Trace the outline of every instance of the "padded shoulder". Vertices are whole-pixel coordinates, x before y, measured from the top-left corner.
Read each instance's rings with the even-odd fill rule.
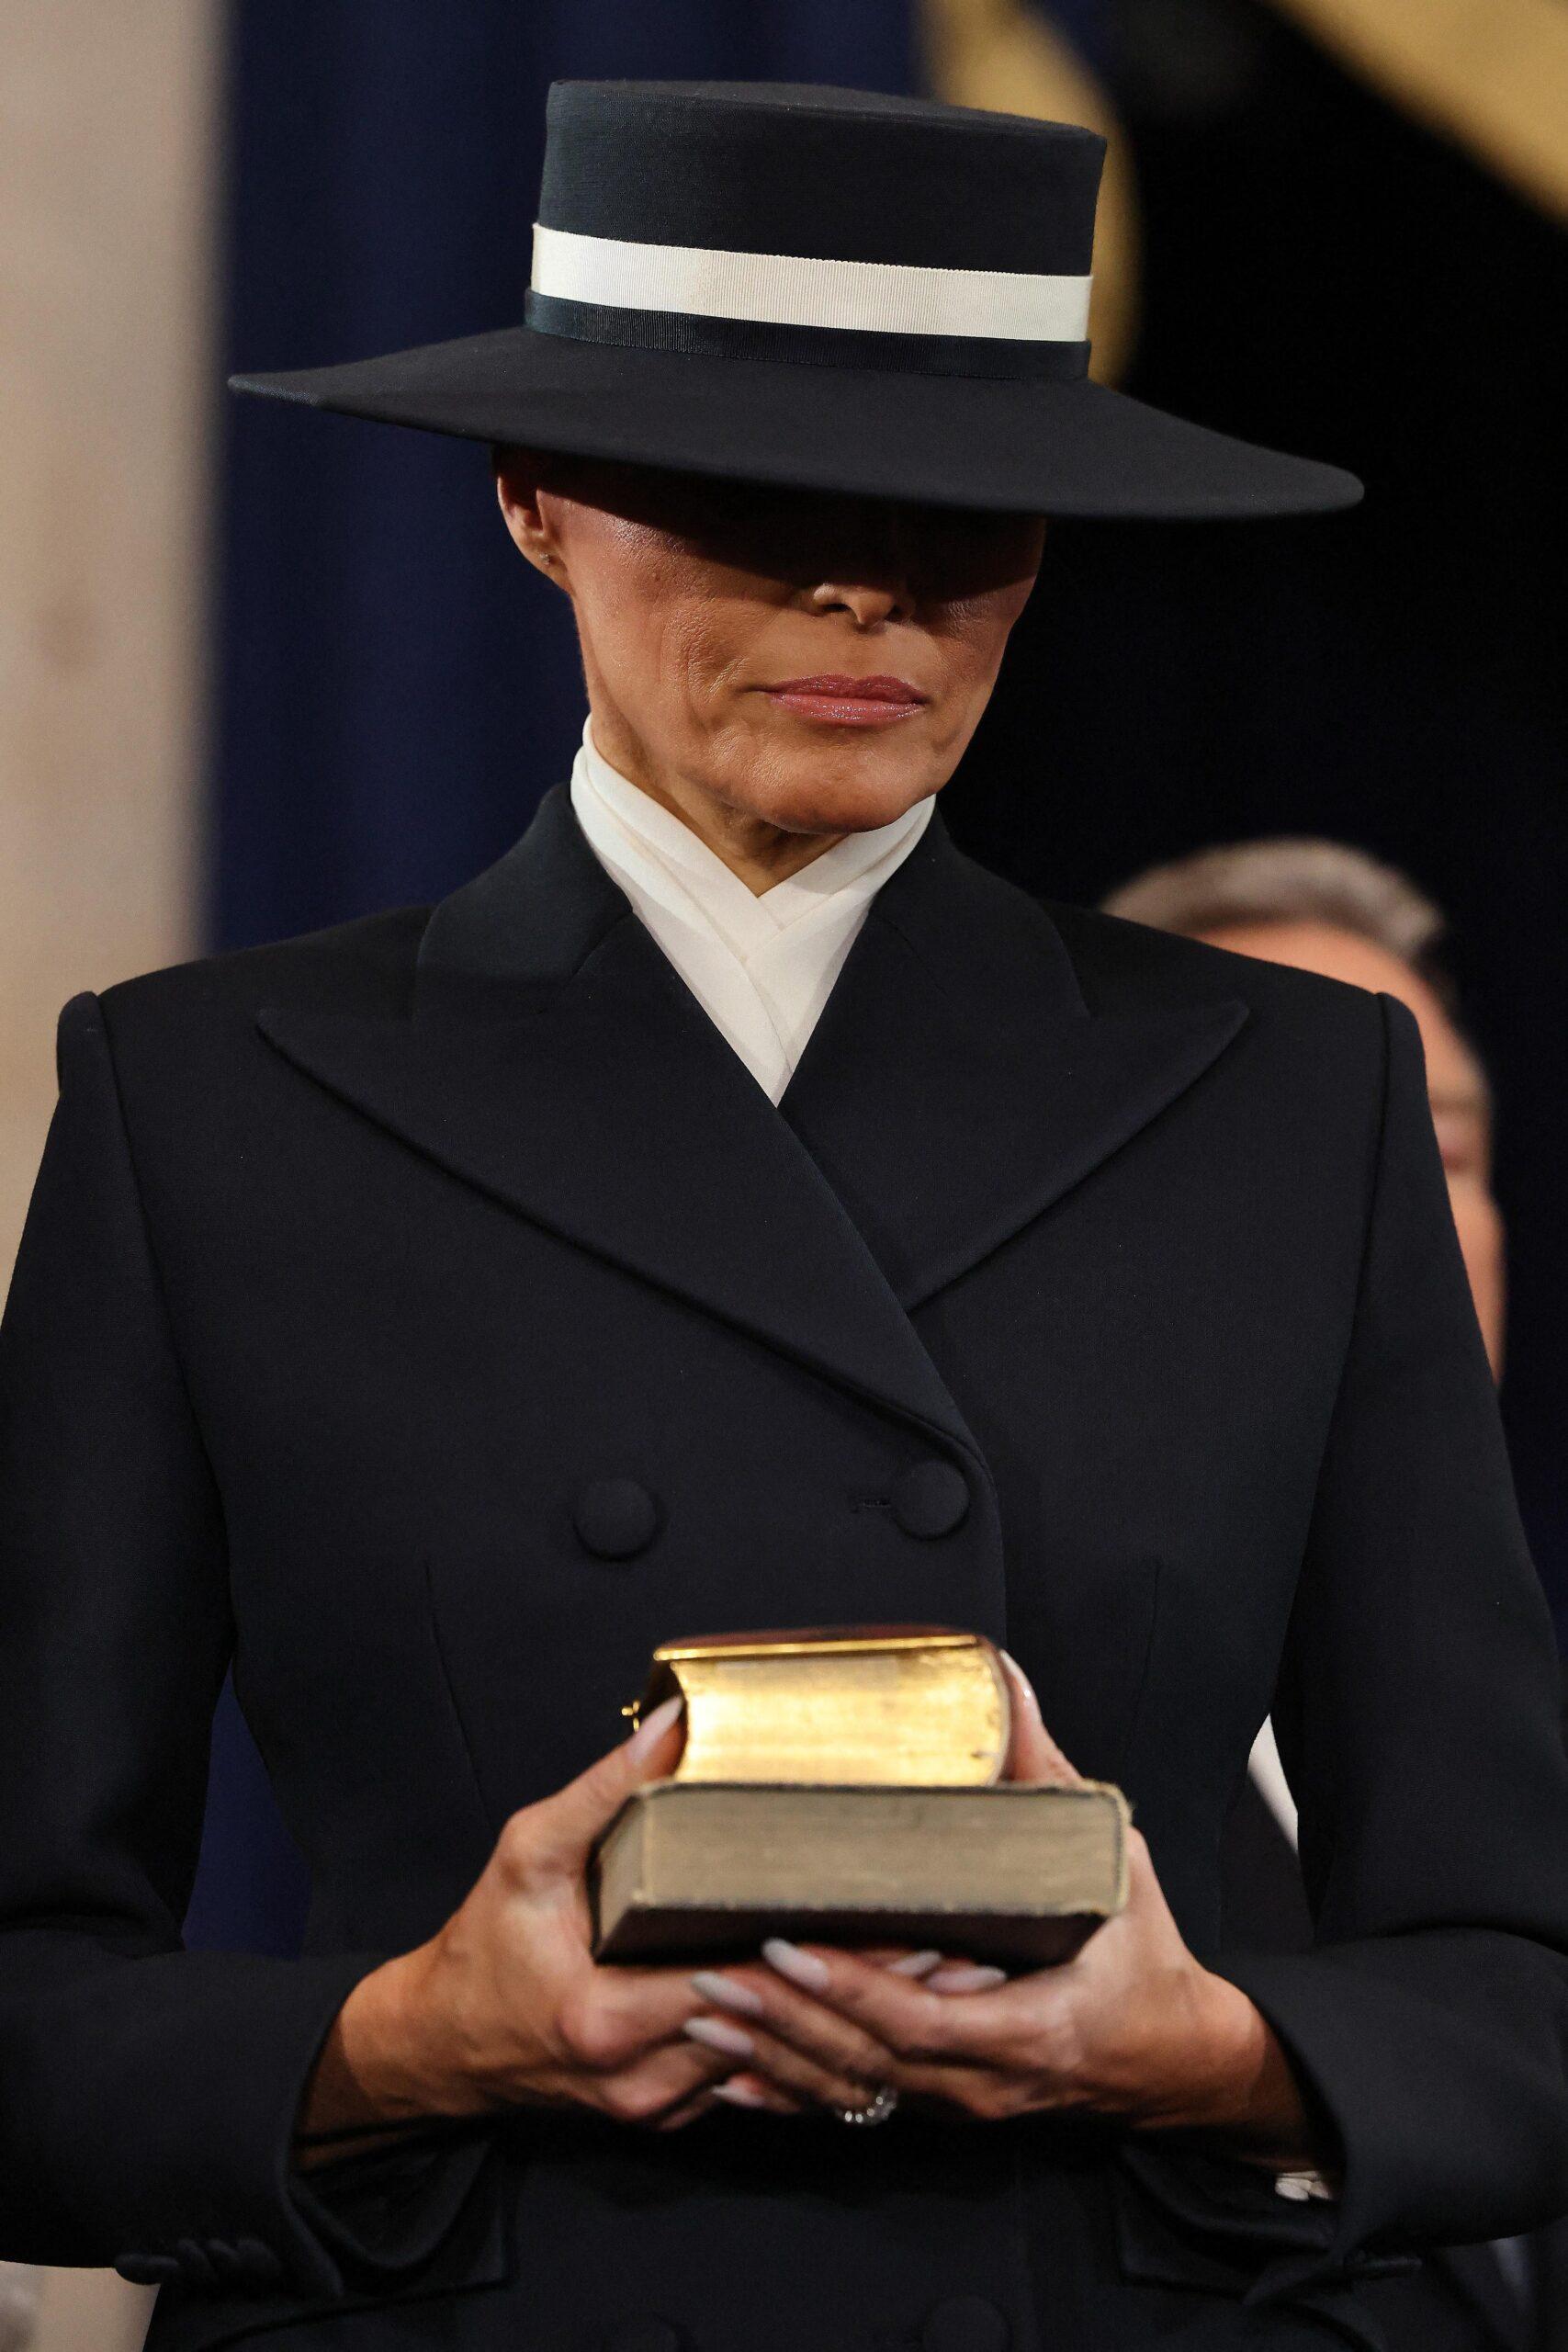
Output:
[[[1248,1017],[1233,1066],[1263,1090],[1258,1100],[1278,1100],[1281,1086],[1314,1111],[1325,1138],[1343,1134],[1343,1121],[1375,1135],[1386,1081],[1391,1027],[1410,1032],[1417,1068],[1420,1062],[1419,1035],[1412,1015],[1393,999],[1337,979],[1246,955],[1093,910],[1051,902],[1045,909],[1060,931],[1090,1012],[1106,1014],[1134,1013],[1165,1005],[1233,1000],[1247,1005]]]
[[[1053,901],[1042,903],[1061,933],[1091,1010],[1108,1012],[1139,1010],[1155,1001],[1200,1001],[1221,998],[1240,999],[1252,1012],[1326,1038],[1360,1034],[1380,1018],[1373,992],[1348,983],[1090,910]]]
[[[397,1012],[408,1005],[418,949],[431,910],[426,907],[411,907],[375,914],[280,942],[195,958],[120,982],[101,995],[107,1017],[115,1035],[236,1013],[251,1016],[263,1005],[286,1003],[348,1012]]]

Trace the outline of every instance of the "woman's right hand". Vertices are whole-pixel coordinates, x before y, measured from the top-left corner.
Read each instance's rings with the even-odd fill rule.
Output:
[[[682,2028],[705,2007],[685,1968],[595,1965],[585,1874],[591,1848],[637,1786],[671,1772],[682,1749],[681,1699],[659,1708],[637,1732],[558,1793],[513,1814],[502,1829],[488,1866],[464,1904],[429,1942],[373,1970],[350,1993],[326,2041],[301,2105],[298,2127],[301,2138],[404,2125],[426,2117],[481,2114],[520,2105],[580,2106],[627,2122],[671,2129],[699,2114],[738,2058],[687,2037]],[[309,2165],[312,2152],[299,2145],[296,2161]],[[344,2152],[328,2142],[321,2158]]]

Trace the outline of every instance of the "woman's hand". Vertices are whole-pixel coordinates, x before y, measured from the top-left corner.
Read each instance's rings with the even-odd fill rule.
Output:
[[[693,2118],[736,2064],[735,2052],[682,2031],[704,2006],[682,1968],[597,1967],[592,1959],[585,1873],[590,1849],[637,1785],[671,1771],[681,1751],[680,1699],[659,1708],[632,1737],[554,1796],[515,1813],[503,1827],[488,1867],[464,1904],[430,1942],[376,1969],[354,1988],[335,2020],[306,2092],[298,2124],[304,2140],[527,2104],[576,2105],[631,2122],[671,2128]]]
[[[1132,1833],[1128,1904],[1097,1931],[1072,1962],[1008,1981],[999,1970],[945,1963],[916,1981],[840,1951],[769,1942],[767,1962],[698,1973],[696,1988],[752,2039],[750,2070],[729,2090],[763,2105],[861,2106],[882,2085],[976,2119],[1092,2111],[1144,2127],[1182,2127],[1220,2135],[1232,2153],[1285,2165],[1316,2162],[1300,2091],[1273,2032],[1245,1994],[1203,1968],[1185,1946],[1166,1903],[1142,1835]],[[1019,1690],[1011,1779],[1069,1782],[1078,1778],[1045,1731],[1032,1688],[1009,1659]]]

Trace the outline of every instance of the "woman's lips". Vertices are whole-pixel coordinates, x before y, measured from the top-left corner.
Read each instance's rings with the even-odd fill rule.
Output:
[[[886,676],[860,677],[832,674],[795,679],[763,689],[771,700],[798,715],[831,725],[871,726],[885,725],[910,716],[925,707],[928,697],[907,681]]]

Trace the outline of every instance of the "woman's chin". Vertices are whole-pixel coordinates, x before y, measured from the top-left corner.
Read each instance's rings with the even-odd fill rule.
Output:
[[[768,805],[754,811],[786,832],[840,835],[872,831],[896,821],[928,793],[907,784],[899,791],[823,794],[819,791],[770,799]]]
[[[885,737],[874,744],[825,741],[804,758],[795,752],[761,762],[747,776],[744,794],[736,796],[751,812],[785,831],[810,833],[863,832],[891,822],[937,789],[946,777],[924,747],[907,746],[900,754]]]

